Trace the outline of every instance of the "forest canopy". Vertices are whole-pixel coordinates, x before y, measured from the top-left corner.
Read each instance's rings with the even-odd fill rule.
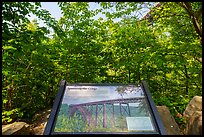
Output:
[[[71,83],[141,83],[142,79],[147,82],[156,105],[167,105],[179,124],[182,124],[182,119],[175,115],[182,114],[192,97],[196,95],[202,95],[202,2],[162,2],[158,3],[148,2],[99,2],[100,8],[90,11],[88,2],[57,2],[63,16],[58,20],[52,17],[50,13],[45,9],[41,9],[41,2],[2,2],[2,123],[5,124],[21,119],[31,119],[34,114],[40,110],[51,107],[58,91],[60,81],[64,79]],[[37,20],[29,21],[28,16],[32,13],[45,22],[46,26],[40,27]],[[97,19],[92,18],[101,12],[106,16],[106,19],[101,18]],[[141,16],[141,10],[145,8],[151,9],[148,14]],[[47,37],[51,34],[50,28],[54,32],[51,37]],[[120,18],[119,22],[114,20]]]

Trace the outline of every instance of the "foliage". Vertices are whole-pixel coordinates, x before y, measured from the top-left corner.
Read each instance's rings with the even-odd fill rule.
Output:
[[[15,120],[17,118],[25,118],[27,119],[32,117],[34,113],[44,108],[49,105],[51,105],[57,91],[57,87],[59,82],[57,78],[51,78],[50,75],[57,75],[57,71],[55,71],[55,62],[56,61],[52,60],[51,53],[53,53],[54,47],[51,48],[49,40],[45,35],[48,33],[48,29],[44,27],[39,27],[36,21],[30,22],[27,18],[23,17],[31,12],[38,9],[39,7],[38,3],[27,3],[29,2],[22,3],[22,5],[17,2],[12,2],[10,3],[3,3],[3,21],[2,48],[2,54],[3,52],[2,61],[3,68],[2,71],[2,96],[3,100],[2,107],[3,111],[2,115],[6,118],[1,119],[3,123],[12,121],[11,119]],[[12,11],[10,16],[14,17],[9,19],[7,11]],[[53,95],[53,90],[55,92]]]
[[[143,80],[147,81],[154,100],[157,105],[167,105],[179,124],[182,124],[181,120],[176,117],[178,113],[182,114],[191,98],[196,95],[202,95],[202,74],[201,57],[202,42],[198,28],[202,29],[202,13],[200,13],[201,6],[200,2],[179,3],[169,2],[161,2],[160,6],[152,8],[155,3],[147,2],[102,2],[98,4],[102,7],[94,10],[89,10],[89,4],[86,2],[59,2],[58,4],[63,15],[58,21],[51,17],[50,13],[44,9],[40,9],[41,5],[39,2],[3,2],[2,5],[2,122],[5,124],[20,119],[29,119],[39,110],[52,105],[59,86],[59,82],[64,79],[71,83],[77,82],[94,83],[139,83]],[[151,8],[151,15],[152,19],[146,20],[139,17],[141,11],[143,7]],[[44,21],[47,26],[39,27],[36,20],[30,22],[27,17],[31,13]],[[107,19],[100,18],[96,20],[92,18],[101,12],[106,15]],[[54,30],[53,37],[46,37],[50,33],[49,28]],[[114,20],[121,17],[119,22]]]

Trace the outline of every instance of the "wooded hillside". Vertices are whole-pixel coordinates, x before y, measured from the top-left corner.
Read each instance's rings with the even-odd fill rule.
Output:
[[[83,82],[88,83],[140,83],[143,79],[147,82],[156,105],[164,105],[168,106],[171,112],[175,117],[178,123],[182,124],[182,119],[176,116],[184,111],[191,98],[196,95],[202,95],[202,15],[202,2],[161,2],[159,6],[153,8],[152,3],[136,2],[100,2],[101,9],[89,10],[89,3],[85,2],[59,2],[58,4],[63,15],[59,20],[54,19],[48,11],[40,9],[41,3],[37,2],[33,3],[25,2],[2,2],[2,123],[6,124],[13,121],[21,119],[29,119],[38,111],[51,106],[58,91],[60,81],[64,79],[71,83]],[[139,12],[143,7],[151,8],[150,17],[146,19],[139,18]],[[44,21],[47,26],[39,27],[37,20],[29,21],[27,17],[31,13]],[[99,13],[100,11],[107,16],[106,20],[100,18],[96,20],[93,17]],[[119,22],[114,21],[115,18],[121,18]],[[54,29],[54,34],[51,34],[50,29]],[[112,8],[116,12],[110,12]]]

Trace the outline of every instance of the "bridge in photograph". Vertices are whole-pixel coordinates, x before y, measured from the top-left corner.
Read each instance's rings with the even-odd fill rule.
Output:
[[[77,114],[81,115],[83,119],[88,125],[107,127],[107,121],[111,122],[111,124],[115,124],[115,115],[119,113],[121,117],[122,116],[126,116],[130,117],[131,116],[129,103],[140,103],[143,99],[144,101],[144,97],[136,97],[132,98],[127,98],[119,99],[107,100],[92,102],[85,103],[79,104],[70,104],[69,107],[69,116],[72,117]],[[117,103],[119,109],[116,110],[116,105]]]

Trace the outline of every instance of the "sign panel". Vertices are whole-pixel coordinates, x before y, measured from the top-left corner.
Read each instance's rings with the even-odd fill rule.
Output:
[[[91,132],[141,132],[156,132],[147,104],[142,87],[134,85],[112,86],[96,86],[68,85],[65,90],[60,107],[60,109],[55,121],[54,128],[54,133],[61,132],[86,132],[84,133]]]

